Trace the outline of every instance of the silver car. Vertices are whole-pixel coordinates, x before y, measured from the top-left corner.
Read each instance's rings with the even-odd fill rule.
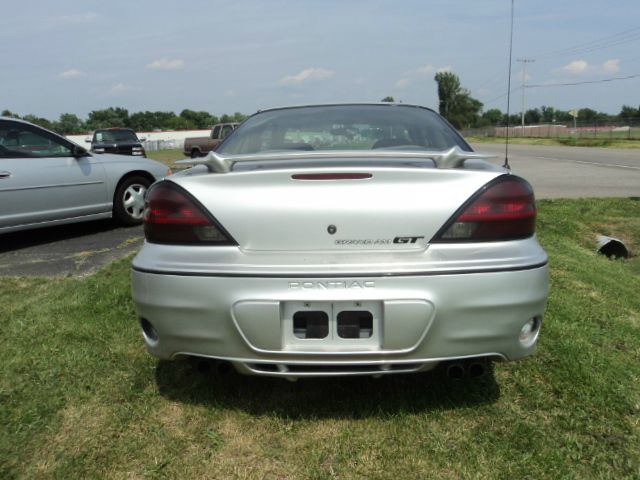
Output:
[[[164,164],[146,158],[104,154],[92,155],[85,149],[57,134],[25,121],[12,118],[0,117],[0,233],[53,225],[114,217],[126,226],[141,223],[144,207],[144,198],[147,188],[155,181],[172,173]]]
[[[398,104],[350,104],[295,107],[262,111],[252,116],[207,157],[185,161],[197,165],[156,184],[148,192],[144,218],[146,241],[133,263],[133,294],[147,350],[161,360],[193,355],[231,363],[240,373],[290,378],[335,375],[377,375],[426,371],[445,361],[456,376],[480,374],[488,359],[516,360],[534,353],[548,294],[548,258],[535,237],[536,208],[531,187],[525,180],[485,161],[488,156],[476,153],[442,117],[427,108]]]

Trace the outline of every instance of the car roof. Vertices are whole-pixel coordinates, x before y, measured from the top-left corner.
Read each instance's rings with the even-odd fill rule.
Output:
[[[257,110],[258,113],[281,110],[306,108],[313,107],[329,107],[352,106],[369,106],[392,107],[398,107],[417,108],[431,111],[435,111],[433,109],[419,105],[395,102],[347,102],[343,103],[337,102],[339,103],[313,104],[306,104],[287,106],[274,107]]]

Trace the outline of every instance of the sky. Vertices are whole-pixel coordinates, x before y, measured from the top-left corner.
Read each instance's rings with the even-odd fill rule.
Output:
[[[268,107],[317,103],[361,101],[374,102],[391,95],[397,101],[437,108],[438,100],[434,74],[442,70],[457,73],[463,86],[488,109],[506,110],[511,0],[188,0],[176,1],[122,0],[25,0],[4,3],[0,20],[0,110],[8,109],[21,115],[32,114],[55,120],[63,113],[74,113],[85,119],[90,111],[113,106],[127,108],[129,112],[203,110],[218,115],[237,112],[248,114]],[[640,107],[640,77],[624,80],[602,81],[640,74],[640,3],[636,0],[515,0],[511,113],[522,111],[523,59],[535,60],[526,64],[525,109],[546,105],[565,110],[585,107],[616,114],[624,104]],[[595,82],[572,85],[557,84]]]

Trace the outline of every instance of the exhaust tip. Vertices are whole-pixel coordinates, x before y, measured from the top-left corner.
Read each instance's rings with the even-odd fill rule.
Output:
[[[155,344],[158,342],[159,338],[158,334],[156,330],[151,323],[147,319],[140,317],[140,323],[145,339],[150,343]]]
[[[220,361],[216,362],[216,371],[219,375],[223,376],[227,376],[231,374],[233,370],[230,363],[226,361]]]
[[[448,366],[446,370],[447,376],[451,379],[453,379],[458,380],[463,378],[464,376],[464,368],[462,364],[458,363],[453,363]]]
[[[478,378],[484,376],[486,372],[486,367],[485,363],[481,362],[471,362],[468,366],[468,373],[470,378]]]

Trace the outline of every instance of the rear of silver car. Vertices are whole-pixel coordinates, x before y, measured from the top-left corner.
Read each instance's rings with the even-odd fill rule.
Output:
[[[184,355],[212,358],[230,362],[242,373],[292,378],[331,375],[374,375],[428,370],[444,361],[490,358],[514,361],[534,353],[548,293],[547,257],[534,236],[535,206],[529,184],[499,169],[472,164],[443,169],[409,165],[364,166],[354,162],[337,163],[326,167],[258,168],[224,174],[178,175],[153,186],[149,194],[146,222],[147,242],[133,263],[133,293],[147,348],[154,355],[165,360]]]

